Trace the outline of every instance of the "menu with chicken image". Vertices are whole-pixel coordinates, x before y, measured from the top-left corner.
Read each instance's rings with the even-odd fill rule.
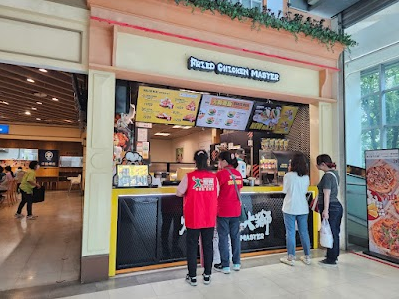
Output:
[[[198,109],[201,94],[192,92],[156,88],[144,86],[140,86],[139,88],[137,104],[137,110],[136,121],[152,123],[170,124],[188,126],[194,126]]]
[[[253,102],[245,100],[228,98],[209,95],[203,95],[196,123],[197,126],[234,130],[245,130],[251,113],[252,113]]]

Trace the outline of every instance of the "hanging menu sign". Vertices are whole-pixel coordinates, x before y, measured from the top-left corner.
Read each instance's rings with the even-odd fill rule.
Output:
[[[261,102],[257,102],[255,107],[255,111],[253,115],[249,126],[249,130],[271,131],[276,134],[288,134],[298,110],[298,107],[292,106],[285,106],[272,104],[268,104]]]
[[[398,196],[399,190],[399,149],[393,149],[391,150],[380,150],[366,151],[365,155],[366,163],[367,206],[368,216],[369,248],[369,253],[380,257],[399,262],[399,200]]]
[[[219,62],[220,63],[215,63],[211,61],[207,61],[201,60],[191,56],[188,60],[187,64],[188,70],[193,70],[205,72],[213,72],[219,75],[224,75],[243,78],[261,81],[272,83],[276,83],[280,80],[280,76],[278,73],[256,69],[252,69],[245,67],[230,65]]]
[[[244,100],[213,96],[211,95],[203,95],[196,124],[196,125],[202,127],[207,127],[234,130],[245,130],[251,113],[252,112],[253,102]]]
[[[174,90],[154,88],[145,86],[140,86],[139,88],[137,104],[137,111],[136,120],[140,122],[155,123],[170,124],[188,126],[193,126],[195,121],[201,94],[197,93]]]

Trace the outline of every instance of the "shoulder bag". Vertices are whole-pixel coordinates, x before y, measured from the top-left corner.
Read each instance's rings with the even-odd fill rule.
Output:
[[[241,199],[241,195],[238,189],[237,182],[236,184],[235,175],[229,170],[231,169],[226,169],[229,173],[231,176],[233,180],[236,193],[238,198],[240,202],[241,209],[241,213],[239,219],[239,220],[241,223],[247,221],[248,219],[248,212],[246,208],[245,203],[244,205]]]
[[[316,198],[313,198],[310,204],[310,209],[315,212],[319,213],[318,204],[318,197],[314,197]],[[337,189],[339,185],[339,183],[337,177],[333,172],[328,171],[328,172],[325,173],[327,174],[329,174],[333,175],[335,179],[337,184]]]

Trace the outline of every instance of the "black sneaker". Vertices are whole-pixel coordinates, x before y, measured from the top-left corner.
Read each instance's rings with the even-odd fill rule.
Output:
[[[187,274],[186,278],[186,282],[188,283],[192,286],[197,286],[197,278],[195,277],[191,277]]]
[[[335,261],[329,261],[328,259],[324,259],[324,260],[319,261],[319,263],[321,266],[332,267],[337,267],[337,262]]]
[[[211,277],[212,276],[203,274],[203,281],[205,285],[209,285],[211,281]]]
[[[215,264],[214,267],[215,270],[219,272],[221,272],[225,274],[230,274],[230,267],[223,267],[221,263],[217,264]]]

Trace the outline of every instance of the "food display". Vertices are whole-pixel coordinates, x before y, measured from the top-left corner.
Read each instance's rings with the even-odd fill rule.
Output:
[[[398,173],[399,163],[399,150],[384,150],[366,151],[366,174],[367,196],[367,205],[369,236],[369,251],[375,253],[393,258],[399,258],[399,198],[398,200],[399,188],[398,183],[399,177]]]
[[[201,105],[199,109],[198,117],[196,123],[197,126],[204,127],[209,127],[233,130],[245,130],[251,113],[252,113],[253,102],[244,100],[208,95],[204,95],[202,98]]]
[[[137,110],[136,121],[154,123],[170,124],[186,126],[193,126],[195,122],[201,94],[192,92],[155,88],[144,86],[140,86],[139,88],[137,104]]]
[[[266,104],[261,102],[257,102],[255,107],[255,111],[252,118],[249,128],[251,130],[270,131],[277,134],[288,134],[292,125],[298,110],[298,107],[292,106],[284,106],[272,104]]]
[[[289,140],[287,139],[282,139],[266,138],[262,138],[261,141],[261,146],[262,150],[281,151],[286,151],[288,150]]]

